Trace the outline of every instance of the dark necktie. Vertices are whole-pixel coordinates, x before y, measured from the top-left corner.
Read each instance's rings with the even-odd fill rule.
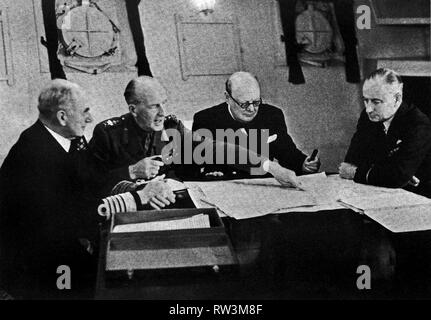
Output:
[[[153,147],[154,131],[152,132],[147,134],[145,138],[143,147],[145,152],[146,156],[152,156],[153,150],[152,145]]]
[[[83,151],[87,149],[87,142],[84,136],[80,136],[82,137],[77,137],[71,140],[71,145],[68,153],[79,152]]]
[[[383,129],[381,129],[386,137],[387,134],[387,130],[383,122],[382,123],[381,128]]]

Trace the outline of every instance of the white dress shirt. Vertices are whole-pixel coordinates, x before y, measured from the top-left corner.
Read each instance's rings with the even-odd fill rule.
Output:
[[[44,125],[47,130],[61,146],[66,152],[70,152],[69,151],[71,144],[71,140],[64,137],[50,129],[46,126]]]
[[[391,123],[393,119],[393,117],[391,117],[391,118],[383,122],[385,134],[387,134],[388,131]]]

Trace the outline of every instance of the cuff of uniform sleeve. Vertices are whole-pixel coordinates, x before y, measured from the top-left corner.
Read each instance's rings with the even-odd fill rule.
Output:
[[[139,196],[136,191],[129,192],[132,194],[132,195],[135,201],[136,205],[138,211],[143,209],[143,205]]]
[[[123,180],[119,182],[112,188],[111,193],[111,195],[119,194],[127,192],[136,191],[137,189],[137,184],[133,182],[125,180]]]

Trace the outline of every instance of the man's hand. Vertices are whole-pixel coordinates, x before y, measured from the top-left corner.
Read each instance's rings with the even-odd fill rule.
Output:
[[[418,179],[418,178],[414,176],[409,180],[408,185],[414,186],[412,187],[417,187],[420,183],[420,179]]]
[[[137,191],[143,205],[144,204],[148,203],[155,209],[159,210],[171,204],[171,203],[175,203],[175,195],[172,190],[169,186],[165,181],[151,181],[146,185],[144,189]]]
[[[321,163],[319,158],[316,157],[315,159],[310,161],[311,156],[308,156],[304,161],[302,167],[302,171],[305,173],[314,173],[318,171],[320,167]]]
[[[290,187],[299,188],[300,188],[300,184],[294,171],[285,168],[273,161],[267,160],[269,161],[268,172],[274,176],[274,177],[281,185]]]
[[[151,156],[153,157],[148,157],[141,160],[136,163],[136,164],[129,166],[129,174],[131,179],[148,179],[154,177],[158,174],[159,170],[160,167],[164,165],[165,164],[161,161],[155,160],[155,158],[161,157],[159,156]]]
[[[357,167],[354,165],[349,163],[343,162],[342,162],[339,167],[339,174],[341,178],[353,180],[356,173]]]

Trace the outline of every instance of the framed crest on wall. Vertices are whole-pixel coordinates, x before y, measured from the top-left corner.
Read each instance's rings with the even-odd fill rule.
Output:
[[[66,73],[84,72],[92,74],[104,72],[135,72],[137,59],[133,38],[130,28],[126,7],[126,1],[110,0],[93,0],[89,1],[79,0],[55,0],[54,22],[58,36],[58,51],[56,48],[56,55]],[[38,55],[41,74],[50,72],[48,51],[45,42],[47,35],[43,12],[43,2],[48,0],[33,0],[34,15],[38,44]]]
[[[110,16],[104,11],[100,7],[95,1],[89,0],[84,0],[80,1],[70,1],[56,7],[57,26],[59,35],[59,43],[58,56],[61,63],[65,66],[89,73],[96,74],[101,73],[113,65],[121,63],[120,36],[120,30]]]
[[[298,0],[296,4],[295,15],[295,22],[296,42],[299,49],[298,56],[298,60],[303,63],[316,66],[323,67],[333,60],[344,61],[343,52],[344,54],[344,43],[337,22],[333,3],[325,1]],[[276,66],[286,66],[285,40],[281,23],[279,8],[277,0],[274,0],[272,8],[273,23],[273,27],[275,38],[275,43],[274,47],[275,53],[275,62]]]

